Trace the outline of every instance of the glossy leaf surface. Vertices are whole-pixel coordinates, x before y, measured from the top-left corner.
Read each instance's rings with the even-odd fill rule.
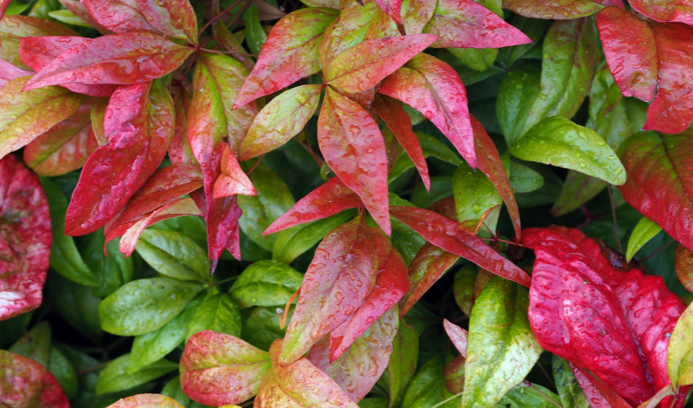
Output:
[[[628,242],[626,254],[626,261],[629,262],[638,251],[643,246],[650,240],[660,232],[662,228],[651,220],[645,217],[643,217],[636,225]]]

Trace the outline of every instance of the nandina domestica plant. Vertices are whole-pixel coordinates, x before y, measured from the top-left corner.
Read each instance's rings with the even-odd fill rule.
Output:
[[[693,150],[692,146],[693,6],[686,1],[600,0],[285,0],[0,0],[0,313],[0,406],[14,408],[295,407],[428,408],[443,407],[684,408],[693,382],[693,294]]]

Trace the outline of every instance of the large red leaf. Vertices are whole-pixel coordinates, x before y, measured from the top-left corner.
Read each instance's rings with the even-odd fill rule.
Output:
[[[361,200],[358,195],[343,183],[336,175],[332,179],[320,186],[300,200],[288,211],[271,224],[262,235],[268,235],[291,227],[300,224],[322,219],[338,213],[345,210],[357,207],[362,205]]]
[[[529,318],[534,333],[543,348],[569,361],[576,366],[592,371],[597,377],[632,405],[638,405],[650,399],[657,391],[670,383],[667,367],[667,350],[669,338],[680,315],[685,309],[685,304],[667,289],[663,279],[658,276],[646,276],[640,271],[623,264],[616,264],[613,254],[603,255],[603,244],[587,237],[578,230],[552,226],[546,229],[532,228],[524,231],[522,243],[535,251],[536,258],[530,295]],[[683,407],[688,389],[683,387],[675,407]],[[669,407],[673,400],[666,398],[661,406]]]
[[[516,200],[506,172],[496,147],[494,143],[482,126],[474,117],[470,117],[474,134],[474,141],[478,167],[494,185],[505,203],[511,218],[517,239],[521,237],[521,226],[519,208]]]
[[[427,164],[417,136],[413,131],[411,119],[399,102],[385,95],[377,95],[373,105],[377,113],[385,122],[413,162],[417,169],[427,190],[430,191],[430,179]]]
[[[180,363],[181,379],[181,387],[188,396],[195,401],[206,405],[219,406],[227,404],[239,404],[251,398],[257,393],[262,376],[270,369],[270,356],[265,352],[256,348],[240,339],[230,335],[207,330],[194,334],[187,342]]]
[[[439,36],[432,46],[439,48],[498,48],[531,43],[533,41],[519,30],[506,22],[500,17],[490,10],[473,0],[438,0],[434,14],[422,31]]]
[[[141,220],[148,217],[151,212],[174,201],[179,197],[189,193],[202,187],[203,179],[201,170],[198,165],[176,164],[156,170],[142,187],[128,202],[126,206],[114,217],[108,223],[105,228],[106,242],[123,235],[132,225]]]
[[[254,404],[254,408],[275,408],[279,407],[294,408],[310,408],[314,407],[327,408],[358,408],[357,404],[345,393],[339,385],[326,374],[316,367],[306,357],[301,357],[290,365],[283,366],[279,355],[282,349],[282,340],[275,340],[270,349],[271,362],[272,368],[263,378]]]
[[[109,138],[109,143],[96,149],[87,161],[82,172],[66,215],[66,234],[74,236],[90,233],[104,225],[124,207],[129,199],[138,191],[157,168],[165,156],[173,133],[173,102],[165,83],[161,81],[120,87],[111,98],[106,112],[104,125],[105,133]]]
[[[284,365],[290,364],[297,360],[324,336],[347,320],[363,303],[375,285],[378,270],[376,249],[372,240],[371,234],[362,216],[338,227],[326,236],[316,250],[315,255],[304,277],[296,308],[287,330],[279,360]]]
[[[402,257],[389,240],[378,228],[371,228],[371,234],[375,245],[378,258],[377,262],[378,274],[373,289],[363,303],[350,318],[333,330],[330,336],[329,349],[329,362],[333,363],[367,330],[382,316],[388,311],[408,292],[410,288],[406,265]],[[387,316],[385,320],[391,320]],[[359,399],[363,398],[364,394]]]
[[[474,138],[468,109],[466,92],[463,84],[455,70],[447,64],[427,54],[419,54],[410,61],[387,78],[380,87],[379,92],[397,99],[413,107],[434,123],[452,143],[473,169],[477,166],[474,145]]]
[[[158,32],[147,20],[142,11],[139,7],[136,0],[83,0],[82,2],[92,17],[102,26],[107,29],[117,33],[125,33],[131,31],[141,31]]]
[[[378,225],[389,235],[391,231],[390,220],[388,215],[387,156],[384,141],[378,126],[369,114],[357,103],[349,99],[328,87],[318,123],[318,141],[320,149],[326,161],[338,177],[359,196]]]
[[[0,405],[10,408],[69,408],[68,400],[55,377],[40,363],[27,357],[0,349]]]
[[[194,9],[188,0],[168,0],[164,1],[150,0],[135,0],[147,22],[157,29],[161,33],[168,37],[176,38],[190,43],[197,44],[198,40],[197,35],[197,18]]]
[[[684,131],[693,120],[693,85],[687,75],[693,68],[693,28],[681,23],[661,24],[649,21],[643,21],[631,12],[615,7],[610,7],[601,11],[597,16],[597,22],[608,66],[624,96],[634,96],[646,101],[650,101],[658,89],[657,96],[648,108],[645,130],[656,130],[672,134]]]
[[[262,96],[273,93],[303,78],[319,72],[321,68],[318,60],[317,47],[326,28],[338,15],[338,11],[328,8],[306,8],[291,13],[283,18],[273,26],[262,48],[257,63],[248,77],[233,105],[234,109],[242,106]]]
[[[90,98],[81,105],[74,114],[65,120],[55,125],[46,132],[39,136],[26,146],[23,152],[24,161],[33,171],[42,176],[59,176],[81,168],[91,154],[99,146],[92,128],[90,114],[95,98]]]
[[[51,223],[46,197],[37,177],[28,170],[11,154],[0,160],[0,211],[3,221],[0,226],[0,320],[4,320],[37,308],[42,303],[42,289],[49,263],[49,254],[52,240]]]
[[[337,56],[329,65],[329,69],[325,71],[325,80],[331,85],[350,93],[358,93],[371,89],[386,77],[395,71],[420,52],[436,41],[436,36],[428,34],[418,34],[409,36],[391,37],[369,40],[355,46]]]
[[[482,268],[502,277],[529,287],[531,283],[531,278],[528,274],[498,253],[476,236],[466,231],[463,225],[431,211],[419,208],[406,206],[392,206],[390,210],[391,216],[403,222],[420,234],[430,243],[451,253],[462,257],[476,264]]]
[[[646,16],[654,20],[662,22],[678,22],[685,23],[689,25],[693,25],[693,3],[689,0],[668,1],[646,0],[630,0],[628,3],[633,9]]]
[[[84,37],[48,36],[41,37],[25,37],[20,39],[20,57],[24,63],[36,72],[40,71],[70,48],[83,44],[89,39]],[[63,85],[67,88],[75,92],[95,96],[110,97],[117,87],[116,85],[99,85],[76,83],[71,83]]]
[[[329,376],[355,401],[360,401],[370,392],[387,367],[393,350],[393,340],[397,333],[399,322],[399,313],[395,307],[376,318],[374,322],[363,334],[352,340],[353,344],[337,359],[333,360],[330,356],[331,352],[331,343],[330,338],[326,336],[312,347],[308,358],[316,367]]]
[[[690,176],[693,169],[693,133],[689,132],[677,135],[659,134],[655,132],[644,132],[632,136],[623,143],[621,160],[628,175],[626,183],[619,187],[626,201],[644,215],[658,224],[669,234],[688,248],[693,250],[693,181]]]
[[[46,86],[74,83],[91,84],[118,84],[127,85],[147,82],[166,75],[182,65],[186,58],[194,52],[193,48],[181,46],[160,36],[142,31],[110,35],[86,40],[81,44],[69,48],[38,72],[25,86],[25,91]]]
[[[402,315],[406,314],[447,270],[449,270],[458,260],[459,256],[446,251],[430,243],[426,243],[417,253],[410,265],[408,271],[409,280],[412,290],[405,296],[401,306],[401,311]]]
[[[624,8],[623,0],[544,0],[540,1],[530,0],[503,0],[503,7],[523,16],[532,18],[547,19],[566,20],[589,16],[596,13],[606,6],[616,6]]]

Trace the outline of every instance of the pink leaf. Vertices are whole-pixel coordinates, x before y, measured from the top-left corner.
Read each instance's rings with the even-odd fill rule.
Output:
[[[242,170],[238,161],[231,151],[228,145],[223,152],[221,164],[221,173],[214,184],[213,191],[213,197],[215,200],[223,197],[233,196],[239,194],[251,196],[257,195],[257,192],[247,174]]]
[[[446,319],[444,319],[444,327],[446,332],[456,348],[460,353],[460,354],[466,358],[468,341],[468,332],[460,327],[450,322]]]
[[[117,33],[124,33],[132,31],[140,31],[157,32],[157,30],[149,23],[137,4],[136,0],[81,0],[91,16],[101,25],[107,29]]]
[[[29,75],[32,75],[32,72],[23,70],[10,63],[0,59],[0,88],[5,86],[7,83],[13,79]]]
[[[55,377],[38,362],[27,357],[0,349],[0,391],[0,405],[11,408],[18,407],[25,408],[69,408],[68,400]]]

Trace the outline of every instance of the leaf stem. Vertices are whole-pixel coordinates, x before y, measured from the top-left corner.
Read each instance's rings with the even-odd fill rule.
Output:
[[[444,400],[440,402],[435,405],[430,407],[431,408],[435,408],[441,406],[450,401],[458,397],[461,397],[463,393],[463,392],[456,394],[451,397]]]
[[[517,247],[527,248],[527,247],[519,243],[514,242],[497,238],[481,238],[482,240],[487,241],[495,241],[508,244],[508,245],[519,246]]]
[[[615,209],[615,207],[613,197],[611,190],[611,185],[607,185],[607,189],[609,197],[615,232],[615,236],[618,246],[619,252],[623,254],[623,250],[620,238],[620,237]]]
[[[671,244],[677,241],[673,239],[667,243],[663,245],[659,248],[650,254],[646,257],[640,260],[640,262],[643,262],[649,259],[667,247]]]
[[[265,156],[265,154],[263,154],[257,161],[250,170],[247,174],[249,177],[251,174],[256,168],[264,158]]]
[[[203,32],[210,26],[223,16],[232,9],[242,2],[244,0],[237,0],[236,2],[222,11],[209,21],[202,27],[198,33],[198,37],[200,37]]]
[[[559,408],[564,408],[540,390],[531,383],[532,382],[526,381],[526,382],[530,388],[532,388],[536,391],[543,396],[552,403]]]
[[[301,288],[299,288],[290,298],[287,303],[285,307],[284,314],[282,321],[280,323],[280,328],[283,329],[286,327],[287,320],[290,308],[290,306],[295,298],[300,294],[301,290]]]
[[[98,370],[105,367],[108,363],[102,363],[95,366],[84,369],[76,372],[75,374],[78,376],[86,374],[90,372]]]

